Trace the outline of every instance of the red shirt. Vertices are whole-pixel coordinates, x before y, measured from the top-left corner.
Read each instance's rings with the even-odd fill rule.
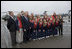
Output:
[[[50,21],[48,24],[47,22],[47,27],[49,28],[51,24]]]
[[[31,22],[33,20],[28,20]]]
[[[42,21],[40,24],[39,22],[39,27],[40,29],[43,23]]]
[[[39,17],[37,20],[37,24],[39,21]]]
[[[45,20],[49,21],[51,19],[49,17]]]
[[[50,21],[52,24],[52,20],[54,19],[50,18]]]
[[[19,24],[18,22],[19,28],[22,28],[22,24],[21,19],[17,17]]]
[[[50,16],[54,19],[55,19],[54,16]],[[56,18],[58,17],[56,16],[55,16]]]
[[[35,21],[31,20],[29,21],[32,23]]]
[[[52,23],[52,26],[54,26],[54,23]]]
[[[35,23],[34,21],[34,27],[36,30],[37,25],[36,21]]]
[[[58,25],[58,21],[56,21],[56,27]]]

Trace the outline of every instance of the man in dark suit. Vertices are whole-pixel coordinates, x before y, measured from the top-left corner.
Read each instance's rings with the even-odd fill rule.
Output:
[[[9,29],[11,37],[12,43],[12,45],[15,45],[16,43],[16,25],[15,21],[14,17],[15,19],[13,12],[11,11],[9,11],[9,16],[11,17],[7,20],[8,24],[7,22],[7,28]]]
[[[27,11],[23,14],[22,14],[21,18],[23,29],[24,32],[23,37],[23,41],[25,42],[29,41],[30,35],[30,31],[29,33],[30,28],[30,24],[28,16],[28,12]]]

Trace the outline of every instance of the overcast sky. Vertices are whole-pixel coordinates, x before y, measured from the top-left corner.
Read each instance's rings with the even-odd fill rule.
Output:
[[[12,11],[19,11],[24,10],[25,11],[29,11],[29,13],[34,12],[32,13],[39,14],[37,13],[42,14],[46,9],[48,12],[48,14],[53,14],[54,10],[57,14],[62,13],[67,13],[68,10],[71,10],[71,1],[1,1],[1,12]]]

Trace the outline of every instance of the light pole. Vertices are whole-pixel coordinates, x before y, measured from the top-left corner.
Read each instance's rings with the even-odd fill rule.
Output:
[[[70,19],[68,21],[70,22],[71,10],[68,11],[68,17],[69,15],[68,19]]]

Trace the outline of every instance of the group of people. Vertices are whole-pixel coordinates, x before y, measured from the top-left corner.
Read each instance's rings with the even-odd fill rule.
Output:
[[[28,14],[28,11],[26,11],[24,12],[24,11],[22,11],[16,15],[15,17],[13,11],[9,11],[9,15],[10,16],[9,19],[7,20],[7,27],[9,29],[10,32],[11,38],[12,39],[12,45],[15,45],[16,43],[21,43],[24,42],[24,43],[28,42],[30,39],[33,39],[37,37],[37,38],[43,37],[43,36],[45,37],[45,36],[50,36],[50,35],[53,35],[53,36],[57,34],[57,32],[54,32],[58,30],[59,31],[59,35],[63,35],[63,33],[62,33],[63,31],[62,30],[63,30],[63,19],[61,18],[61,16],[57,16],[55,12],[50,18],[47,14],[43,15],[43,18],[39,14],[35,16],[34,15],[32,12],[31,15]],[[37,36],[35,37],[35,36]]]

